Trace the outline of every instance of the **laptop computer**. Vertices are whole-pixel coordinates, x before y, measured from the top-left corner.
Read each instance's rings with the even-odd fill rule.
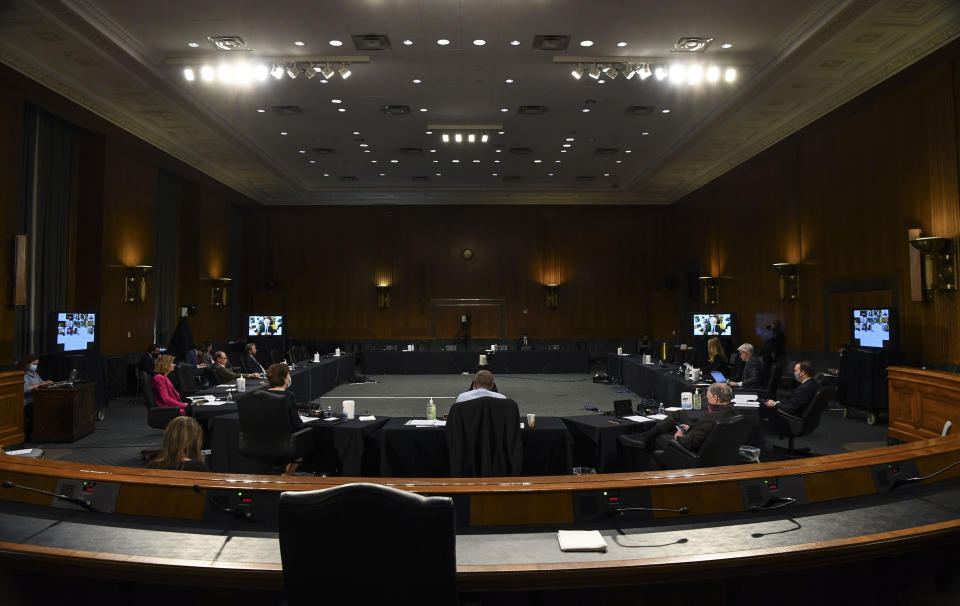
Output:
[[[716,383],[726,383],[727,379],[721,372],[717,371],[712,371],[711,374]]]
[[[618,400],[614,401],[614,414],[619,417],[633,415],[633,407],[632,400],[628,399],[623,400]]]

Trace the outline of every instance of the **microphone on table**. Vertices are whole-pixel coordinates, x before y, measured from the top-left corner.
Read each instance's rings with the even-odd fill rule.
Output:
[[[790,497],[778,497],[770,499],[761,506],[753,505],[748,508],[748,511],[755,513],[764,510],[768,510],[777,509],[797,503],[797,499]]]
[[[209,503],[219,510],[238,519],[245,519],[252,520],[253,516],[251,512],[242,512],[225,506],[212,499],[206,494],[202,490],[199,485],[193,485],[192,488],[195,492],[199,494]]]
[[[946,471],[959,464],[960,464],[960,460],[958,460],[926,476],[918,476],[907,478],[894,480],[889,492],[893,492],[902,485],[915,483],[930,479]]]
[[[763,533],[759,532],[753,533],[751,535],[752,538],[762,538],[763,536],[779,534],[795,531],[801,529],[802,525],[793,518],[789,518],[788,521],[792,522],[796,526],[794,527],[783,530]]]
[[[73,497],[63,494],[54,493],[40,489],[19,485],[9,481],[2,481],[3,488],[15,488],[38,493],[53,497],[54,498],[80,507],[89,511],[98,512],[98,510],[93,507],[88,500],[78,497]]]
[[[653,512],[665,512],[683,514],[687,514],[691,511],[685,505],[678,508],[668,508],[646,507],[632,507],[618,508],[614,510],[619,516],[626,512],[636,511]]]

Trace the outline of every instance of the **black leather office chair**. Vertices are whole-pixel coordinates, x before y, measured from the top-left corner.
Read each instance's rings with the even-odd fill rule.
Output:
[[[286,464],[313,452],[314,446],[312,429],[307,427],[295,432],[291,424],[286,397],[284,393],[261,389],[256,391],[246,392],[237,397],[237,406],[241,430],[239,438],[239,453],[248,458],[266,462],[282,468]]]
[[[193,369],[192,365],[179,363],[174,366],[174,373],[177,383],[177,387],[179,392],[182,397],[192,395],[198,391],[198,386],[194,377]]]
[[[152,376],[145,372],[141,371],[140,373],[143,397],[148,410],[148,425],[153,428],[158,429],[165,429],[166,425],[174,418],[179,416],[180,409],[176,406],[164,407],[157,406],[152,388]]]
[[[794,443],[795,438],[807,435],[814,431],[819,425],[823,413],[831,402],[836,399],[836,388],[832,386],[826,386],[821,388],[813,399],[800,416],[795,416],[779,410],[776,412],[784,422],[781,437],[788,437],[788,447],[784,449],[775,445],[773,449],[790,457],[797,457],[812,456],[808,448],[795,448]]]
[[[783,362],[776,362],[771,365],[767,385],[766,398],[776,400],[780,385],[783,366]]]
[[[452,405],[449,413],[446,426],[446,438],[448,447],[451,477],[481,477],[522,475],[523,445],[520,430],[520,418],[518,406],[512,399],[482,397]]]
[[[391,603],[404,594],[415,595],[415,602],[425,604],[456,604],[455,513],[450,497],[427,497],[381,485],[357,483],[322,490],[303,492],[282,492],[279,502],[279,540],[286,595],[291,606],[306,604]],[[327,572],[333,575],[332,583],[322,582]]]
[[[744,443],[757,422],[755,416],[736,415],[732,417],[718,421],[702,443],[698,452],[691,451],[675,440],[670,441],[665,449],[656,451],[653,456],[662,468],[675,469],[732,465],[749,462],[739,452],[740,446]]]
[[[279,363],[283,361],[283,358],[280,351],[277,349],[270,349],[269,352],[271,364]]]

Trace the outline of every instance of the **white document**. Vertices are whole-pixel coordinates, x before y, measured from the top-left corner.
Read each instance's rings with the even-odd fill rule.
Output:
[[[557,534],[560,547],[562,551],[591,552],[607,552],[607,545],[602,535],[597,530],[585,531],[573,531],[559,530]]]
[[[30,454],[33,450],[28,448],[29,449],[23,449],[7,451],[6,450],[5,454],[14,456]]]
[[[681,407],[667,407],[666,406],[665,411],[670,412],[683,410],[683,408]]]
[[[737,408],[754,408],[758,409],[760,406],[759,402],[755,401],[749,402],[733,402],[733,406]]]
[[[188,399],[194,402],[212,402],[216,400],[216,397],[212,395],[206,395],[202,396],[189,396]]]
[[[299,415],[301,422],[306,423],[316,420],[316,418],[307,416]]]
[[[368,415],[366,416],[360,416],[357,418],[361,421],[375,421],[376,417],[373,415]]]
[[[641,423],[645,422],[649,422],[653,419],[643,416],[639,415],[633,415],[624,417],[623,418],[636,422]]]
[[[228,383],[226,384],[222,384],[215,386],[218,388],[228,389],[237,387],[235,383]]]
[[[756,394],[739,394],[734,396],[733,403],[745,403],[749,402],[756,401],[758,397]]]
[[[650,414],[649,419],[654,420],[663,420],[667,418],[667,415],[663,414],[654,414],[656,415],[651,415]]]
[[[447,421],[436,419],[438,420],[424,419],[411,419],[404,424],[407,425],[421,427],[445,427]]]

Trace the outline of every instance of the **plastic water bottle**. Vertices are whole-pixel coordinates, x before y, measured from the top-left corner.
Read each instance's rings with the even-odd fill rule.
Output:
[[[437,415],[436,412],[436,406],[431,396],[427,405],[427,411],[426,416],[428,420],[435,420]]]
[[[664,404],[661,402],[660,401],[657,413],[659,415],[664,415],[665,413]]]

